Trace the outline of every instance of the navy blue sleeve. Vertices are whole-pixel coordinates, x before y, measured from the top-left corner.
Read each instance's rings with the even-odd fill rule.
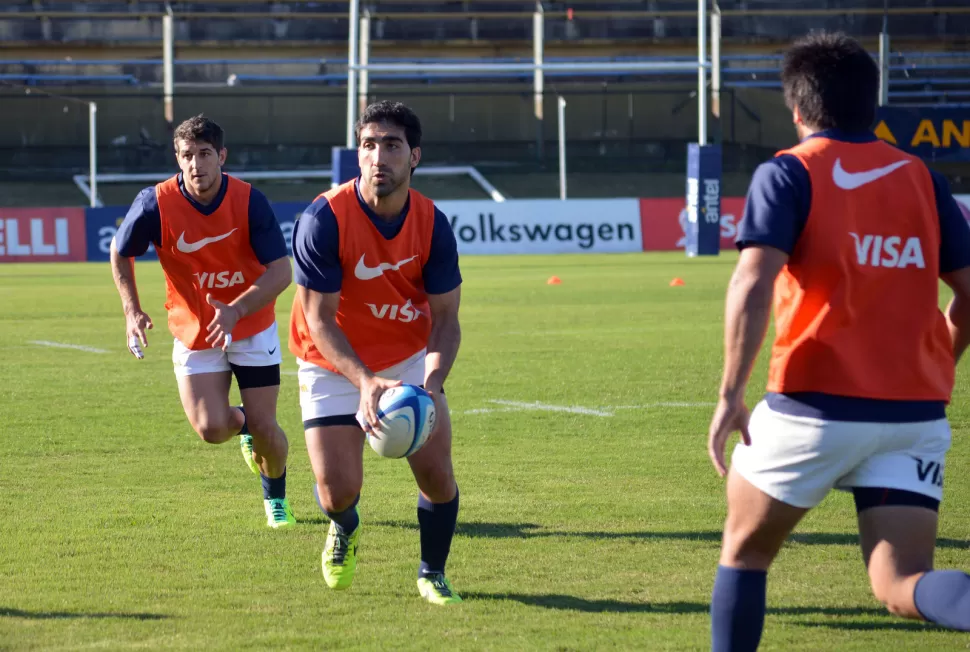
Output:
[[[154,186],[142,190],[136,197],[115,235],[115,245],[120,255],[126,257],[137,257],[146,253],[150,244],[160,247],[161,233],[161,220]]]
[[[251,186],[249,202],[249,220],[250,244],[257,258],[262,265],[266,265],[276,260],[287,257],[288,253],[283,233],[268,200],[263,193]]]
[[[970,227],[955,199],[952,195],[946,178],[931,170],[936,202],[940,223],[941,240],[940,253],[940,273],[944,274],[970,266]]]
[[[320,197],[308,206],[294,224],[293,241],[293,253],[296,283],[311,290],[323,293],[334,293],[340,291],[342,280],[342,268],[340,262],[338,228],[336,217],[326,197]]]
[[[791,255],[807,220],[811,206],[811,182],[807,171],[798,159],[791,155],[782,155],[762,164],[755,171],[747,195],[743,217],[739,225],[736,243],[739,250],[752,245],[764,245],[774,247]]]
[[[462,282],[459,266],[458,257],[457,242],[451,225],[446,215],[436,207],[429,256],[422,270],[423,280],[426,293],[431,295],[444,294],[457,288]]]

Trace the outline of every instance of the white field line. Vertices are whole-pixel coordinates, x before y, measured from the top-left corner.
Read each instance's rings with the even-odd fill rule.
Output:
[[[564,412],[603,417],[612,417],[615,410],[647,409],[654,408],[683,408],[710,407],[717,404],[710,402],[660,402],[636,405],[608,406],[602,406],[598,408],[588,408],[580,406],[565,406],[544,404],[537,402],[524,402],[493,399],[486,402],[503,406],[502,408],[482,408],[467,410],[460,413],[468,415],[485,414],[503,412],[542,411]]]
[[[717,404],[713,402],[657,402],[647,404],[635,405],[613,406],[609,406],[602,408],[609,410],[619,410],[642,409],[664,407],[682,407],[686,408],[699,407],[711,407]]]
[[[506,412],[512,412],[523,411],[521,408],[509,407],[503,408],[482,408],[467,410],[461,413],[466,415],[483,414]]]
[[[500,400],[491,400],[487,402],[499,405],[527,410],[562,412],[577,414],[582,414],[603,417],[608,417],[613,416],[612,413],[580,406],[566,406],[545,404],[538,402],[527,402]]]
[[[72,344],[41,340],[33,340],[27,342],[31,344],[56,348],[62,348],[78,350],[93,353],[104,354],[110,352],[103,349],[81,345]]]

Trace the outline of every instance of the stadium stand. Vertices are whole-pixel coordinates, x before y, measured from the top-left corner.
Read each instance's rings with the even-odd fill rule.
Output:
[[[346,2],[238,0],[231,2],[170,2],[180,24],[177,39],[206,42],[346,42]],[[12,0],[0,9],[0,35],[5,41],[66,43],[91,42],[136,43],[161,39],[160,17],[166,9],[164,2],[68,2],[53,0]],[[391,42],[520,41],[531,39],[532,3],[507,0],[447,1],[443,0],[377,1],[361,3],[374,16],[374,40]],[[690,0],[576,0],[543,3],[549,41],[690,41],[696,38],[695,4]],[[825,1],[811,8],[795,7],[782,0],[728,0],[720,3],[725,18],[723,35],[726,41],[780,43],[811,29],[836,27],[857,36],[872,36],[882,28],[882,0],[847,3]],[[970,31],[970,6],[937,7],[931,0],[893,4],[888,13],[889,29],[897,38],[940,41],[961,41]]]
[[[0,132],[0,179],[28,181],[83,172],[87,162],[87,115],[81,107],[48,98],[40,91],[98,101],[100,169],[106,172],[154,171],[169,166],[168,135],[162,113],[161,19],[166,2],[134,1],[13,0],[0,5],[0,103],[11,127]],[[176,109],[179,118],[203,111],[219,118],[230,134],[230,165],[242,170],[315,167],[329,160],[330,147],[343,141],[346,76],[347,3],[300,0],[211,0],[204,2],[174,2]],[[970,4],[953,2],[942,8],[931,0],[895,2],[884,16],[882,0],[824,1],[799,9],[782,0],[721,0],[723,17],[721,119],[712,121],[712,136],[723,144],[726,192],[742,192],[753,166],[792,140],[791,122],[778,92],[779,51],[795,36],[813,28],[836,27],[861,37],[874,50],[884,18],[892,35],[889,95],[891,103],[917,106],[970,103],[970,55],[964,46],[970,34]],[[671,184],[682,185],[684,146],[696,133],[696,75],[624,71],[605,74],[546,73],[545,116],[555,116],[555,95],[566,96],[570,170],[577,175],[613,172],[610,183],[571,184],[580,192],[612,194],[671,195]],[[530,72],[430,73],[417,68],[406,75],[370,74],[370,99],[399,98],[415,106],[425,118],[427,160],[445,164],[464,162],[479,166],[511,196],[555,195],[556,120],[534,120]],[[533,3],[507,0],[362,0],[361,7],[372,15],[372,61],[461,62],[484,57],[489,61],[531,61]],[[663,60],[696,58],[695,0],[575,0],[543,3],[547,61]],[[960,188],[970,176],[958,165],[947,171]],[[476,190],[455,186],[458,197]]]

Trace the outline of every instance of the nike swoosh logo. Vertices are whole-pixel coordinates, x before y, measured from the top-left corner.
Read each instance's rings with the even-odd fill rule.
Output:
[[[405,264],[417,258],[416,255],[393,264],[387,263],[381,263],[376,267],[369,267],[364,263],[365,255],[362,255],[355,268],[354,272],[356,277],[361,280],[371,280],[382,276],[385,271],[395,271]]]
[[[268,351],[269,356],[270,355],[273,355],[277,349],[274,346],[274,348]]]
[[[184,253],[193,253],[208,245],[222,240],[228,237],[238,229],[236,227],[229,232],[218,236],[207,237],[193,243],[187,243],[185,240],[185,232],[181,234],[177,243],[177,249]]]
[[[882,178],[890,174],[896,170],[911,162],[908,160],[901,160],[887,166],[855,173],[850,173],[844,170],[841,164],[841,160],[837,159],[833,168],[832,177],[835,184],[840,188],[846,190],[853,190]]]

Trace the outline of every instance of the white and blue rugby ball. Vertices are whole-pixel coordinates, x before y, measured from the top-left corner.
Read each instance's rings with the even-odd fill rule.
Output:
[[[434,428],[436,417],[435,404],[429,394],[421,387],[406,384],[385,390],[379,399],[377,415],[380,427],[368,434],[367,439],[371,447],[378,455],[388,458],[402,458],[410,456],[421,448],[427,441]]]

